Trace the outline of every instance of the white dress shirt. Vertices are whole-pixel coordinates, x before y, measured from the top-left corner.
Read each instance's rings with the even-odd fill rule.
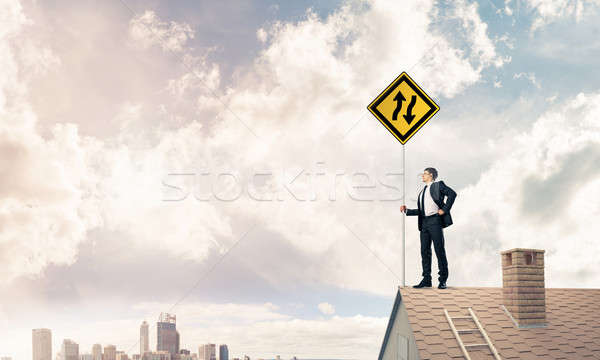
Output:
[[[425,216],[428,216],[433,215],[438,213],[439,208],[437,204],[433,201],[431,194],[431,186],[433,182],[428,182],[427,184],[426,182],[427,188],[427,190],[425,194],[424,201],[424,206]],[[422,196],[423,191],[420,191],[418,201],[420,202],[422,199],[423,194]]]

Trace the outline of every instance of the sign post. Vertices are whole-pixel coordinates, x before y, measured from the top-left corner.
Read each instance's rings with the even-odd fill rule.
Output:
[[[403,172],[402,201],[406,206],[405,195],[406,166],[405,157],[405,144],[413,135],[439,111],[439,106],[410,78],[406,72],[402,72],[399,76],[368,105],[368,109],[402,145],[402,166]],[[402,286],[406,286],[405,278],[406,268],[405,262],[406,258],[405,253],[405,215],[402,218]]]

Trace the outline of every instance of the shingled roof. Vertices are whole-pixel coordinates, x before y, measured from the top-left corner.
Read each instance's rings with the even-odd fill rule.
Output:
[[[412,340],[416,347],[416,353],[406,357],[412,359],[463,359],[464,355],[445,315],[444,308],[453,317],[469,315],[468,308],[472,309],[499,355],[503,359],[600,359],[600,289],[576,289],[546,288],[546,325],[542,327],[526,328],[519,328],[503,306],[503,288],[479,287],[449,287],[443,290],[433,288],[415,289],[411,287],[399,287],[378,360],[399,358],[391,355],[399,344],[392,339],[399,326],[404,326],[408,332],[408,345]],[[494,359],[491,350],[487,346],[467,350],[472,359]],[[464,343],[480,343],[484,341],[480,332],[460,334]],[[456,328],[475,328],[472,319],[454,320]]]

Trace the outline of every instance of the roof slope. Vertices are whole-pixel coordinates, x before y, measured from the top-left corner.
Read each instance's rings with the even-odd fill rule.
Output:
[[[395,300],[393,306],[391,315],[389,320],[384,337],[383,343],[380,349],[380,354],[379,352],[378,360],[382,360],[386,348],[388,343],[389,337],[390,337],[394,322],[395,319],[402,301],[402,297],[399,289],[397,292]]]
[[[502,306],[502,288],[477,287],[449,288],[442,290],[433,288],[417,289],[410,287],[400,287],[396,301],[400,298],[407,310],[409,321],[415,336],[421,359],[439,359],[464,358],[457,341],[444,314],[444,307],[452,317],[468,315],[468,307],[472,308],[500,355],[502,359],[600,359],[600,289],[568,289],[546,288],[546,318],[548,325],[542,328],[517,328]],[[493,359],[488,348],[468,351],[472,359]],[[464,343],[481,343],[482,335],[478,334],[461,334]],[[473,321],[458,319],[454,321],[457,328],[472,328]]]

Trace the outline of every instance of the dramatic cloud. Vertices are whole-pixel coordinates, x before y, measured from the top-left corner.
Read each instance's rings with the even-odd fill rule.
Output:
[[[71,262],[86,231],[96,225],[127,235],[131,242],[161,250],[186,259],[203,262],[213,249],[222,254],[255,224],[281,235],[301,252],[320,256],[326,252],[331,260],[313,275],[320,281],[338,286],[387,293],[392,279],[380,276],[383,268],[375,267],[373,273],[358,272],[354,264],[362,257],[367,241],[371,250],[381,254],[397,238],[396,219],[383,216],[387,209],[379,206],[361,221],[350,220],[357,202],[347,198],[354,184],[375,182],[398,200],[398,176],[385,179],[382,174],[388,169],[397,172],[397,157],[378,165],[359,155],[368,152],[385,152],[394,144],[377,141],[380,128],[347,130],[359,119],[365,104],[386,84],[380,69],[402,69],[412,65],[423,86],[434,95],[451,97],[478,80],[487,66],[501,66],[505,61],[497,54],[474,4],[460,2],[449,16],[461,21],[468,55],[453,45],[449,38],[429,23],[437,21],[432,2],[407,5],[383,0],[365,4],[350,2],[322,20],[310,9],[298,23],[277,22],[263,31],[264,48],[251,66],[239,71],[233,87],[214,93],[221,83],[218,65],[207,60],[212,49],[195,50],[189,43],[195,36],[189,24],[163,20],[151,10],[131,19],[124,51],[157,56],[159,67],[163,56],[176,63],[184,61],[183,73],[166,72],[162,77],[161,96],[126,100],[114,98],[119,105],[109,122],[118,125],[116,134],[101,140],[81,140],[74,125],[59,125],[58,129],[70,129],[68,140],[73,145],[69,155],[81,154],[68,164],[77,172],[72,180],[73,204],[62,197],[61,205],[74,210],[85,193],[90,195],[85,221],[74,230],[63,230],[64,237],[50,237],[60,256],[46,251],[36,267],[21,274],[37,274],[50,262]],[[244,195],[256,186],[265,197],[282,196],[284,201],[258,201]],[[264,169],[276,172],[260,186],[252,173]],[[153,45],[181,55],[175,58],[169,53],[158,54],[152,51]],[[347,173],[340,184],[335,185],[337,168]],[[353,142],[358,135],[363,140],[355,146],[339,146],[343,141]],[[371,179],[349,176],[356,170],[370,174]],[[308,175],[326,171],[322,184]],[[261,275],[272,279],[271,269],[255,269]],[[146,71],[156,76],[155,64],[146,64]],[[397,33],[412,34],[398,44]],[[52,177],[45,175],[47,186],[56,186]],[[12,252],[15,263],[21,261],[20,252]],[[338,119],[338,127],[322,119]],[[146,87],[155,85],[156,79],[150,78]],[[387,190],[380,182],[396,186]],[[366,191],[367,198],[380,195]],[[211,201],[197,201],[208,195]],[[318,195],[318,201],[305,201]],[[347,245],[337,245],[342,238]],[[35,153],[48,154],[39,148]],[[84,173],[88,182],[79,179]],[[332,192],[336,201],[329,201]]]
[[[460,239],[451,252],[462,256],[455,256],[455,273],[466,283],[480,282],[487,277],[489,286],[498,286],[500,282],[500,251],[516,247],[546,249],[546,284],[550,287],[585,287],[598,285],[600,261],[593,250],[593,236],[600,228],[593,219],[600,214],[598,202],[589,200],[599,198],[600,170],[596,165],[600,159],[600,124],[597,120],[600,109],[600,93],[578,95],[554,106],[534,123],[530,130],[518,137],[516,146],[482,174],[478,183],[461,190],[452,215],[470,221],[456,224],[455,230]],[[507,141],[499,138],[498,142]]]
[[[102,224],[92,194],[95,184],[95,174],[89,167],[88,149],[98,146],[94,139],[79,137],[76,126],[66,123],[56,123],[47,138],[38,134],[36,114],[27,99],[27,87],[35,74],[42,75],[51,65],[60,63],[57,57],[49,48],[38,47],[27,39],[19,36],[20,31],[31,23],[25,16],[19,3],[15,1],[3,1],[1,6],[3,17],[0,41],[0,50],[3,54],[0,66],[0,111],[2,118],[0,125],[0,155],[3,173],[0,194],[0,261],[4,270],[0,273],[0,284],[8,282],[21,275],[39,275],[49,263],[70,264],[76,259],[78,244],[86,239],[86,229]]]

